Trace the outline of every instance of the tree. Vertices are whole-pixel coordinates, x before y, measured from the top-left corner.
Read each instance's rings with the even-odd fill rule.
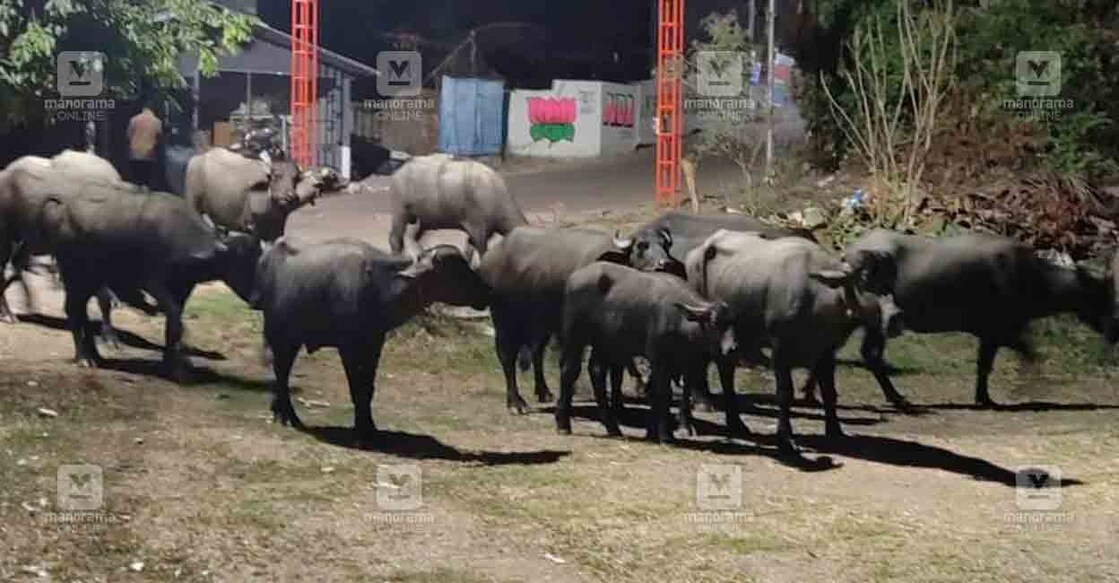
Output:
[[[214,74],[219,55],[233,52],[250,39],[255,17],[236,13],[203,0],[5,0],[0,6],[0,132],[11,125],[43,119],[43,99],[55,96],[55,57],[59,51],[99,51],[107,55],[105,74],[108,97],[136,97],[145,89],[161,90],[183,86],[185,82],[178,70],[179,58],[184,53],[198,54],[203,75]]]

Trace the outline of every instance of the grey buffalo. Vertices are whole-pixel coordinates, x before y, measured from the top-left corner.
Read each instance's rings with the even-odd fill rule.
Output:
[[[1082,268],[1066,268],[1037,257],[1030,247],[1007,238],[984,234],[971,234],[942,238],[908,235],[885,230],[872,230],[848,247],[844,256],[851,266],[879,272],[880,277],[888,280],[898,306],[903,310],[905,327],[918,333],[966,332],[979,338],[975,403],[993,407],[987,383],[998,348],[1008,347],[1030,360],[1034,353],[1026,333],[1031,320],[1059,313],[1073,313],[1092,329],[1115,336],[1115,291],[1119,282],[1109,281]],[[909,406],[890,381],[883,357],[886,338],[873,329],[868,330],[862,345],[862,355],[889,400],[899,406]]]
[[[204,153],[196,155],[188,162],[185,180],[185,197],[196,212],[207,217],[216,225],[227,230],[253,233],[264,241],[272,241],[284,235],[287,218],[292,212],[312,203],[325,192],[339,188],[344,181],[329,167],[302,171],[291,159],[275,158],[268,161],[250,158],[223,148],[214,148]]]
[[[258,270],[253,306],[263,311],[265,341],[273,353],[272,364],[276,379],[272,410],[280,423],[303,427],[290,400],[289,375],[299,350],[305,346],[310,353],[322,347],[337,347],[345,370],[355,411],[355,430],[361,438],[372,438],[377,432],[370,412],[377,367],[386,334],[434,302],[485,308],[490,292],[457,248],[443,245],[427,250],[415,261],[390,255],[358,240],[340,239],[305,246],[282,239],[264,254]]]
[[[170,377],[179,380],[189,364],[182,352],[182,309],[197,283],[221,279],[243,298],[249,298],[260,245],[255,238],[241,234],[222,240],[179,197],[164,193],[139,192],[127,185],[96,183],[77,183],[69,196],[51,198],[43,206],[41,221],[55,251],[66,288],[65,309],[68,325],[73,335],[78,364],[85,366],[97,365],[99,357],[87,330],[86,304],[91,296],[104,287],[137,293],[141,290],[151,295],[166,316],[164,364]]]
[[[736,335],[745,354],[769,346],[776,379],[776,394],[779,407],[778,446],[783,452],[795,451],[789,414],[793,395],[792,368],[809,368],[818,379],[824,396],[826,433],[833,437],[842,436],[842,431],[836,411],[835,354],[857,327],[864,326],[892,335],[899,331],[898,313],[889,295],[883,291],[884,283],[874,279],[878,271],[869,262],[861,268],[853,268],[822,250],[817,244],[798,238],[768,240],[756,234],[719,231],[690,253],[686,261],[689,285],[708,298],[726,302],[734,313]],[[725,398],[733,402],[735,364],[733,359],[716,359]]]
[[[67,150],[49,159],[33,156],[25,156],[13,162],[0,173],[0,267],[11,261],[14,274],[0,286],[0,318],[14,323],[15,318],[4,297],[4,291],[17,279],[22,280],[24,272],[30,269],[32,256],[51,254],[53,250],[39,220],[45,203],[53,197],[64,197],[78,190],[77,184],[90,183],[113,185],[113,192],[130,193],[137,189],[121,181],[121,177],[108,161],[89,153]],[[98,290],[97,296],[102,316],[102,337],[112,345],[116,345],[116,338],[111,323],[111,295],[108,289]],[[151,313],[153,309],[140,295],[128,290],[117,290],[118,295],[128,303]],[[29,287],[22,282],[29,303],[34,304]]]
[[[671,209],[638,229],[633,236],[635,247],[633,260],[634,266],[640,269],[665,270],[673,258],[683,260],[689,252],[719,230],[743,232],[757,232],[766,238],[799,237],[814,241],[814,237],[809,230],[780,227],[747,215],[725,213],[706,215],[698,215]],[[678,273],[682,278],[684,273]]]
[[[407,225],[417,224],[414,239],[418,240],[428,230],[453,229],[466,232],[471,248],[484,256],[490,238],[495,234],[506,235],[516,227],[528,224],[526,218],[509,192],[503,179],[494,170],[477,161],[459,160],[443,154],[412,158],[392,176],[390,183],[393,219],[389,240],[391,250],[395,255],[404,251],[404,237]]]
[[[549,340],[561,327],[565,284],[571,274],[581,267],[600,260],[628,264],[633,246],[631,240],[617,238],[606,232],[588,228],[550,229],[527,227],[517,227],[483,258],[478,271],[493,291],[492,313],[496,348],[506,381],[507,408],[523,414],[527,407],[517,389],[516,362],[526,363],[527,359],[517,356],[529,352],[534,371],[535,392],[539,402],[548,402],[553,398],[544,378],[543,357]]]
[[[735,327],[726,303],[706,301],[674,275],[639,271],[629,267],[605,262],[597,262],[573,272],[565,287],[561,366],[561,392],[555,415],[558,432],[569,433],[574,383],[579,375],[586,346],[592,347],[588,369],[602,421],[610,435],[622,435],[606,397],[605,386],[607,371],[618,371],[639,356],[646,358],[651,368],[649,396],[650,406],[646,438],[660,443],[673,440],[669,415],[670,380],[682,376],[689,380],[700,370],[700,365],[711,358],[722,358],[736,350]],[[739,416],[734,406],[727,409],[728,423]]]

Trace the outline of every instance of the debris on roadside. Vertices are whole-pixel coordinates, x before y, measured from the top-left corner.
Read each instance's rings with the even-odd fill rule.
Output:
[[[1113,248],[1119,240],[1119,210],[1106,191],[1094,189],[1079,180],[1049,175],[1024,179],[992,189],[967,193],[959,196],[924,200],[918,208],[922,216],[944,220],[966,228],[983,230],[1017,239],[1038,249],[1050,249],[1069,255],[1074,260],[1081,260]]]

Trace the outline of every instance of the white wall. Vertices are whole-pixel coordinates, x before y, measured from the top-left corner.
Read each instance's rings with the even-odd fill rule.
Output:
[[[645,145],[655,144],[656,138],[654,123],[656,112],[656,85],[655,80],[651,79],[633,85],[637,88],[639,112],[636,130],[636,144]]]
[[[627,85],[611,83],[602,83],[602,121],[601,154],[606,155],[631,151],[637,146],[637,131],[636,126],[640,117],[639,93],[637,85]],[[607,115],[613,110],[613,119],[608,120]]]
[[[507,153],[517,155],[548,157],[595,157],[601,154],[601,139],[602,83],[596,82],[556,80],[551,91],[513,90],[510,95],[508,119]],[[553,142],[548,139],[533,140],[531,133],[532,126],[529,114],[529,97],[546,97],[574,101],[576,110],[573,141],[561,140]]]

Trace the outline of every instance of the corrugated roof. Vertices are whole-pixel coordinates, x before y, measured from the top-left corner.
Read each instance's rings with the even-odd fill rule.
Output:
[[[365,64],[328,50],[319,46],[320,62],[327,64],[352,75],[376,76],[380,73],[374,68]],[[293,38],[287,33],[271,27],[266,24],[260,23],[254,27],[254,36],[263,41],[277,46],[281,46],[290,50]]]

